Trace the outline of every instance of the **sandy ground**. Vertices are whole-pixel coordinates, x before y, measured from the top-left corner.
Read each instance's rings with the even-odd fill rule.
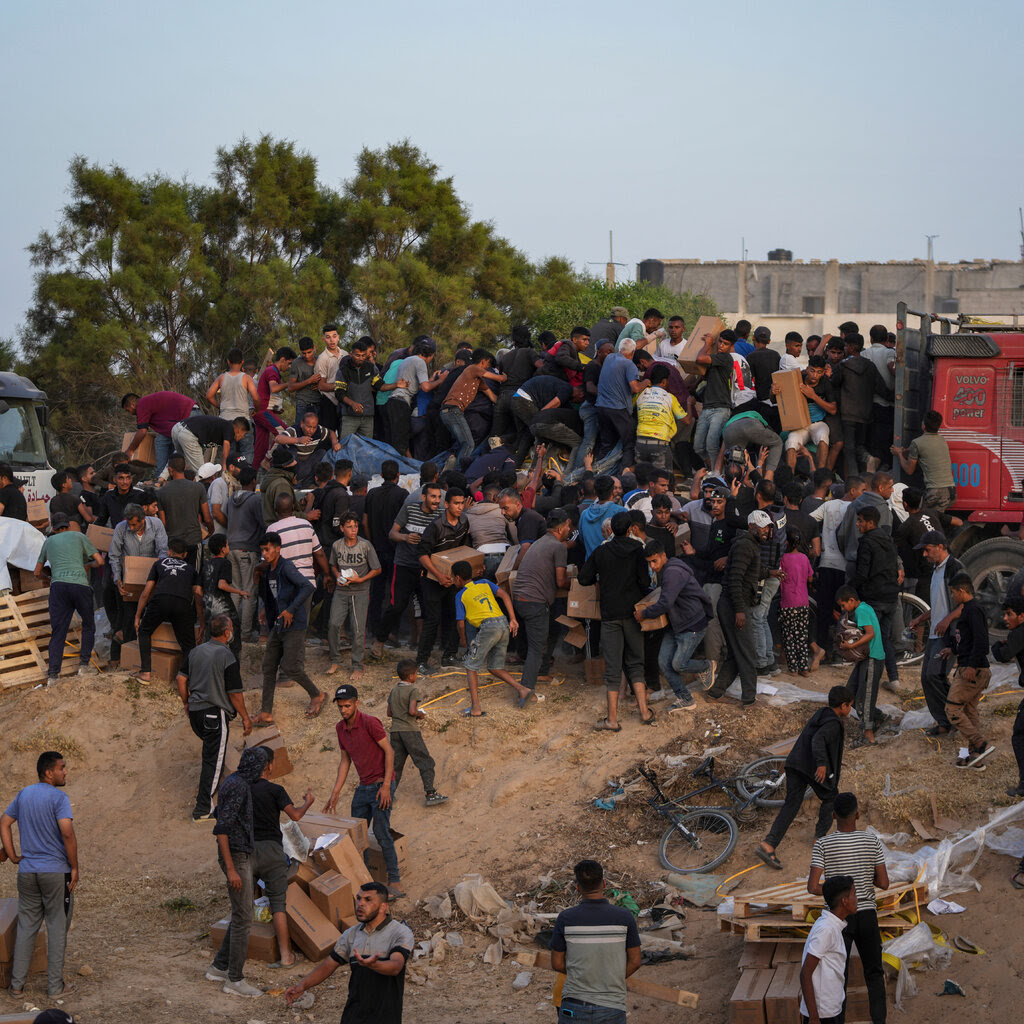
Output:
[[[319,991],[315,1009],[296,1016],[274,995],[247,1003],[225,995],[201,976],[211,957],[207,928],[228,910],[209,824],[193,824],[189,817],[198,773],[198,747],[176,696],[161,684],[141,688],[118,674],[91,680],[70,678],[54,689],[9,693],[0,698],[0,769],[5,801],[32,778],[37,751],[54,747],[67,753],[82,872],[66,969],[79,988],[63,1005],[87,1023],[328,1020],[340,1016],[348,980],[341,970]],[[456,696],[434,703],[424,731],[438,767],[438,785],[451,799],[439,808],[424,808],[420,779],[409,763],[391,822],[408,837],[411,864],[403,880],[410,899],[395,906],[421,940],[436,926],[415,902],[450,888],[468,872],[481,872],[504,897],[525,903],[548,872],[565,881],[575,860],[591,856],[604,863],[611,880],[651,905],[651,882],[665,878],[655,850],[665,823],[637,796],[604,813],[591,805],[607,784],[658,753],[699,755],[710,743],[730,745],[718,765],[735,768],[761,754],[761,746],[797,733],[811,708],[808,704],[743,712],[733,701],[710,704],[699,697],[696,712],[667,715],[661,702],[657,724],[643,728],[634,711],[624,714],[621,734],[592,733],[602,709],[603,690],[586,686],[576,667],[558,661],[555,683],[541,685],[546,701],[520,713],[503,685],[484,690],[485,720],[462,719]],[[921,732],[889,737],[879,748],[849,751],[843,782],[859,794],[866,822],[885,832],[908,829],[908,815],[931,821],[928,790],[935,791],[939,813],[970,826],[1009,802],[1002,790],[1015,779],[1008,735],[1013,718],[995,712],[1020,698],[1012,695],[989,698],[981,707],[999,749],[985,774],[967,779],[953,769],[954,743],[927,741]],[[1009,1020],[1024,997],[1024,939],[1015,914],[1024,895],[1009,888],[1012,859],[986,852],[975,871],[982,890],[955,897],[969,909],[958,918],[928,919],[983,946],[986,956],[956,955],[945,975],[963,984],[969,999],[937,998],[944,976],[918,973],[919,995],[906,1005],[906,1021],[952,1022],[967,1014],[986,1020]],[[481,961],[485,938],[457,920],[445,927],[461,931],[467,946],[451,951],[432,982],[406,985],[406,1021],[425,1022],[552,1020],[551,975],[539,970],[522,993],[510,986],[520,968],[509,959],[494,967]],[[687,909],[685,941],[697,947],[694,959],[644,968],[643,977],[700,993],[700,1007],[693,1012],[630,996],[630,1019],[636,1023],[684,1019],[710,1023],[725,1020],[743,940],[718,932],[714,912]],[[302,690],[278,689],[276,715],[296,769],[282,781],[297,803],[309,785],[321,807],[335,776],[337,756],[333,705],[319,719],[305,720]],[[815,803],[808,802],[780,850],[785,872],[759,868],[745,876],[744,890],[807,877]],[[743,827],[737,850],[720,872],[729,875],[755,863],[750,849],[768,827],[768,811]],[[370,669],[363,681],[363,709],[381,717],[394,663]],[[272,971],[253,962],[247,977],[264,988],[279,988],[303,972]],[[420,681],[427,698],[465,685],[459,673]],[[307,666],[323,686],[334,686],[345,674],[327,679],[325,656],[310,649]],[[838,670],[824,669],[800,685],[823,691],[843,678]],[[46,1006],[43,975],[29,978],[27,1005]],[[887,772],[898,789],[924,786],[924,791],[887,799],[881,796]],[[0,865],[0,896],[15,896],[15,871]],[[257,649],[245,648],[245,676],[255,682]],[[22,1005],[0,995],[0,1013]]]

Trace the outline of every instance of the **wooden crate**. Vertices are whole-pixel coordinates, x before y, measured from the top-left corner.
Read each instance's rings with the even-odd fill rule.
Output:
[[[748,893],[734,895],[734,908],[732,916],[738,918],[762,916],[766,913],[787,913],[791,920],[804,922],[811,911],[820,910],[825,906],[823,898],[807,892],[805,881],[795,881]],[[916,887],[918,899],[927,901],[927,887],[910,884],[900,884],[883,891],[875,892],[879,916],[891,913],[898,909],[905,909],[914,907],[914,892]]]
[[[49,617],[48,592],[47,588],[0,599],[0,689],[39,684],[47,678],[47,652],[52,630]],[[75,616],[66,640],[61,674],[70,674],[78,670],[78,647],[81,641],[81,621]]]
[[[804,941],[809,933],[811,926],[810,922],[802,924],[792,920],[781,914],[768,914],[760,916],[743,918],[719,916],[719,931],[742,935],[747,943],[768,942]],[[915,926],[916,922],[912,915],[879,917],[879,931],[892,935],[898,934]]]

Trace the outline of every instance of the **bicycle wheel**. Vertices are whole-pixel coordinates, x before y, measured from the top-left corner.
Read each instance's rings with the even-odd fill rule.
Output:
[[[738,840],[738,830],[735,821],[723,811],[710,810],[695,810],[673,817],[673,823],[663,835],[659,848],[659,857],[663,866],[672,871],[682,874],[708,872],[728,859]]]
[[[742,769],[736,779],[736,788],[744,799],[754,801],[755,806],[766,808],[777,808],[783,805],[785,797],[785,757],[771,756],[756,760]]]
[[[910,665],[920,662],[923,658],[928,635],[928,624],[922,624],[910,629],[905,624],[929,610],[929,605],[914,594],[902,591],[899,596],[898,613],[900,617],[897,625],[899,632],[895,640],[895,647],[898,663],[902,665]]]

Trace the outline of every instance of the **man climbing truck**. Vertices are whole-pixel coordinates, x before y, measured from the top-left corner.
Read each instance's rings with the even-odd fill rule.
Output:
[[[955,319],[909,310],[905,303],[898,304],[895,360],[894,447],[905,449],[924,432],[924,416],[930,409],[942,414],[941,436],[948,444],[956,495],[949,512],[965,521],[965,525],[949,537],[949,552],[959,559],[974,582],[976,599],[983,608],[991,629],[1002,629],[1002,604],[1010,578],[1024,565],[1024,543],[1015,537],[1024,517],[1024,327],[1015,323],[1007,325],[979,321],[963,315]],[[893,459],[896,478],[921,486],[920,465],[909,478],[897,457]],[[1004,527],[1015,536],[1004,536]],[[917,318],[913,327],[907,318]]]

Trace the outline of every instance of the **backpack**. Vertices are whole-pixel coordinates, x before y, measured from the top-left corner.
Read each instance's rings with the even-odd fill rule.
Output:
[[[753,383],[753,377],[749,365],[744,357],[734,352],[731,356],[733,363],[733,371],[731,375],[730,398],[733,409],[756,398],[756,390]]]

